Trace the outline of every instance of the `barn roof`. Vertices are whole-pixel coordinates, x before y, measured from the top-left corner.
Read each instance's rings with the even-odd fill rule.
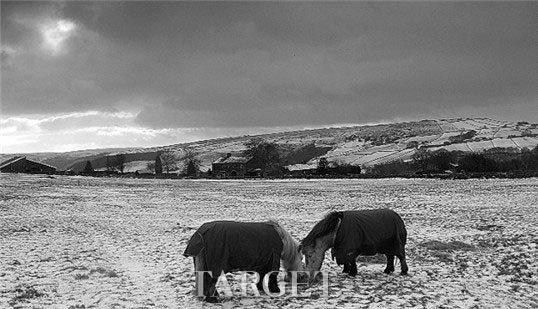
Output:
[[[39,162],[25,158],[27,157],[21,156],[16,156],[12,158],[5,161],[0,164],[0,168],[3,168],[12,164],[20,160],[25,159],[28,161],[45,166],[55,169],[57,169],[56,167],[40,162]]]
[[[26,157],[20,156],[15,156],[5,161],[0,164],[0,168],[2,168],[11,164],[25,158]]]

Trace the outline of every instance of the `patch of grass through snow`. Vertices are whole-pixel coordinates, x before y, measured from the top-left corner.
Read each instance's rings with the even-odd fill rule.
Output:
[[[119,276],[117,272],[115,270],[107,269],[102,267],[98,267],[90,270],[90,275],[96,273],[109,277],[117,277]]]
[[[420,245],[430,250],[447,251],[463,250],[465,251],[474,250],[475,248],[474,246],[460,241],[451,241],[447,243],[439,241],[434,240],[421,243]]]
[[[25,301],[29,299],[37,298],[45,295],[41,292],[35,289],[33,286],[23,284],[15,287],[14,291],[16,295],[13,298],[9,303],[13,306],[17,303],[21,301]]]

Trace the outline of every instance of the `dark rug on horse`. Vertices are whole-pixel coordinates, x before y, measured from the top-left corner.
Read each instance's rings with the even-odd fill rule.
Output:
[[[341,223],[336,235],[332,253],[333,257],[339,265],[344,264],[348,257],[355,257],[358,255],[373,255],[377,253],[390,254],[397,255],[403,252],[407,234],[403,221],[399,215],[393,211],[388,209],[377,209],[373,210],[364,210],[344,211]]]
[[[203,224],[191,238],[184,253],[185,256],[196,256],[203,250],[205,257],[206,269],[212,272],[213,276],[219,275],[221,271],[228,272],[239,270],[262,272],[266,272],[272,270],[278,270],[280,262],[280,257],[283,246],[282,240],[272,225],[261,222],[254,222],[250,223],[230,221],[216,221]]]

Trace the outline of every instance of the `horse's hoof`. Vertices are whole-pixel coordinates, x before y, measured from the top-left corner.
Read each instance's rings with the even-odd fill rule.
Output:
[[[217,303],[219,302],[217,297],[213,296],[207,296],[205,299],[206,302],[211,303]]]
[[[394,269],[385,269],[384,272],[386,274],[390,274],[394,272]]]
[[[408,271],[403,271],[399,274],[403,276],[407,276],[408,275]]]

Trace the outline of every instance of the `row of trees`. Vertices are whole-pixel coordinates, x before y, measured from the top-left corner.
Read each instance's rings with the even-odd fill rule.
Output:
[[[245,143],[246,149],[243,153],[243,156],[250,158],[249,163],[250,168],[256,169],[260,170],[262,175],[278,175],[286,172],[283,166],[283,162],[284,160],[280,150],[278,144],[255,138],[257,139],[252,139]],[[337,162],[330,162],[324,157],[320,158],[320,159],[316,170],[310,172],[311,174],[324,175],[337,175],[360,174],[361,170],[359,166]]]
[[[184,162],[183,174],[187,176],[196,176],[199,172],[200,162],[195,153],[191,151],[187,151],[181,158],[172,151],[166,151],[157,155],[154,162],[149,162],[147,166],[148,170],[155,173],[155,174],[160,175],[164,172],[169,173],[179,168],[179,162],[182,161]]]
[[[180,162],[183,162],[183,167],[182,174],[186,176],[195,176],[199,174],[200,170],[200,161],[193,151],[186,151],[182,156],[178,156],[175,152],[169,150],[160,153],[155,157],[154,161],[150,162],[146,165],[146,169],[151,172],[160,175],[164,173],[169,174],[170,172],[177,171],[180,167]],[[249,165],[250,169],[259,169],[264,173],[276,173],[281,167],[281,160],[277,145],[274,143],[269,143],[262,139],[253,139],[245,143],[247,149],[243,153],[244,156],[250,158]],[[107,172],[115,172],[124,173],[126,161],[125,154],[120,154],[113,156],[107,156],[105,165]],[[91,162],[87,161],[82,173],[89,174],[95,173]]]
[[[344,175],[351,174],[356,175],[361,174],[361,170],[360,166],[337,162],[329,162],[326,157],[319,158],[318,165],[316,171],[317,175]]]
[[[412,160],[408,162],[396,161],[377,165],[370,168],[368,172],[374,174],[381,176],[399,175],[413,173],[442,173],[446,171],[450,171],[466,173],[491,173],[521,171],[533,171],[538,170],[538,145],[534,149],[530,150],[526,148],[520,151],[516,151],[512,149],[495,148],[481,153],[471,153],[459,151],[448,151],[443,149],[432,152],[420,149],[412,156]]]
[[[368,169],[367,173],[379,176],[389,176],[409,174],[434,173],[443,173],[447,171],[469,173],[487,173],[521,171],[531,171],[538,170],[538,146],[531,150],[525,148],[521,151],[516,149],[494,148],[481,153],[473,153],[458,151],[448,151],[443,149],[435,151],[429,151],[424,148],[419,148],[409,161],[395,161],[374,166]],[[246,149],[243,153],[244,157],[249,159],[247,166],[247,174],[251,171],[260,176],[279,176],[286,172],[283,163],[281,150],[277,144],[256,138],[245,143]],[[147,163],[147,169],[158,175],[179,170],[181,161],[183,167],[181,174],[185,176],[197,176],[200,171],[200,162],[195,153],[187,150],[181,157],[171,151],[165,151],[158,154],[153,162]],[[360,167],[336,162],[330,162],[325,158],[320,158],[317,169],[313,173],[320,175],[335,175],[358,174],[362,173]],[[120,154],[106,157],[106,171],[123,173],[125,168],[126,160],[125,154]],[[94,172],[91,162],[87,161],[83,172],[89,174]]]
[[[178,169],[180,161],[183,161],[185,165],[183,173],[188,176],[194,176],[198,174],[199,170],[199,161],[196,157],[195,153],[189,151],[182,157],[177,156],[173,151],[166,151],[157,155],[154,161],[147,164],[146,168],[153,173],[159,175],[164,173],[162,172],[169,173]],[[105,163],[106,172],[113,173],[119,173],[123,174],[125,170],[126,160],[125,154],[118,154],[114,156],[106,156]],[[94,167],[92,165],[91,161],[86,161],[83,171],[84,174],[90,174],[95,173]]]
[[[247,168],[247,174],[263,176],[278,176],[286,173],[282,151],[278,144],[259,138],[253,138],[245,143],[246,148],[241,155],[248,159]],[[182,156],[178,156],[175,152],[168,150],[158,154],[153,161],[149,162],[146,166],[147,170],[158,175],[171,173],[176,171],[183,165],[182,175],[187,176],[197,176],[200,171],[200,161],[194,152],[190,151],[186,151]],[[320,175],[353,174],[359,174],[361,169],[357,166],[353,166],[334,162],[329,163],[326,158],[322,158],[317,169],[313,172]],[[118,154],[117,156],[106,156],[106,171],[123,173],[125,169],[126,159],[125,154]],[[90,161],[87,161],[83,172],[87,174],[95,173]],[[211,169],[207,174],[211,176]]]
[[[118,154],[112,157],[110,156],[106,156],[106,162],[105,164],[107,173],[108,172],[114,172],[119,171],[117,172],[123,173],[125,168],[126,160],[125,154]],[[88,174],[94,173],[94,169],[91,163],[91,161],[86,161],[85,168],[84,166],[83,173]]]

